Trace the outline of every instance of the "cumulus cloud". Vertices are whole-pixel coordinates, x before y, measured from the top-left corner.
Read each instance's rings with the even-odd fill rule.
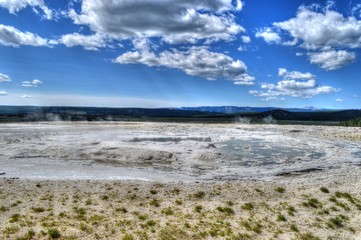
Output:
[[[255,96],[258,97],[262,97],[262,100],[266,101],[275,100],[283,100],[287,99],[283,96],[299,97],[304,98],[311,98],[314,96],[322,94],[326,94],[336,92],[340,91],[339,90],[329,86],[319,86],[311,88],[307,88],[303,87],[301,89],[299,88],[290,89],[284,88],[283,87],[281,83],[280,83],[275,86],[275,90],[268,89],[267,91],[261,91],[253,90],[249,91],[250,94]]]
[[[23,81],[22,84],[23,87],[37,87],[43,84],[43,82],[37,79],[35,79],[31,81]]]
[[[247,44],[251,42],[251,40],[249,36],[242,36],[241,38],[243,43]]]
[[[15,47],[18,47],[22,45],[35,46],[45,46],[49,47],[50,46],[50,42],[48,40],[41,37],[35,34],[28,32],[23,32],[14,27],[0,24],[0,45]]]
[[[265,28],[258,31],[255,36],[258,38],[261,38],[269,44],[273,44],[272,43],[276,44],[280,44],[282,40],[280,36],[270,28]]]
[[[0,91],[0,96],[7,96],[9,94],[5,91]]]
[[[0,82],[10,82],[11,80],[11,79],[8,75],[0,73]]]
[[[313,6],[309,7],[303,6],[299,8],[295,18],[292,18],[286,21],[273,23],[275,26],[287,32],[292,38],[302,41],[301,46],[304,48],[312,50],[325,49],[336,47],[359,48],[361,45],[361,21],[352,16],[348,17],[345,17],[341,14],[335,11],[329,9],[329,7],[321,9],[321,11],[317,12],[317,8]]]
[[[164,41],[171,44],[184,43],[195,43],[201,40],[205,40],[207,44],[214,41],[224,40],[229,41],[234,39],[237,34],[244,31],[243,27],[237,24],[233,12],[241,10],[243,5],[241,1],[223,0],[208,1],[188,0],[165,0],[161,1],[145,0],[139,0],[135,1],[125,0],[112,1],[108,0],[104,1],[82,0],[81,11],[79,14],[72,8],[68,14],[73,20],[75,24],[88,25],[94,32],[107,35],[119,40],[137,37],[159,37]]]
[[[85,49],[88,50],[97,50],[100,48],[108,47],[106,39],[103,35],[99,34],[88,35],[84,35],[77,33],[72,33],[74,34],[69,34],[61,36],[59,42],[63,44],[68,47],[81,46]]]
[[[326,70],[334,70],[342,67],[351,63],[355,61],[356,57],[356,53],[350,52],[343,50],[330,50],[328,51],[318,52],[314,52],[308,53],[309,59],[311,63],[316,64],[321,68],[322,68]]]
[[[336,100],[335,98],[335,101],[340,102],[344,102],[344,99],[337,98]]]
[[[246,50],[245,49],[243,46],[242,46],[240,46],[236,49],[241,52]]]
[[[153,67],[164,67],[178,69],[189,75],[194,76],[202,77],[209,80],[224,79],[236,81],[238,85],[242,84],[251,84],[255,78],[248,75],[246,66],[241,60],[235,60],[228,56],[222,53],[212,52],[205,47],[190,47],[189,49],[181,51],[176,49],[169,51],[164,51],[157,54],[149,48],[149,44],[139,43],[138,50],[124,53],[114,60],[114,62],[122,64],[129,64],[134,63],[144,64]]]
[[[256,33],[256,36],[264,38],[267,43],[281,43],[285,46],[289,46],[298,47],[306,50],[310,62],[317,65],[321,68],[327,70],[335,70],[353,62],[356,58],[356,54],[349,49],[354,49],[361,48],[361,20],[354,15],[358,10],[358,6],[354,7],[349,16],[345,16],[333,9],[335,4],[333,1],[328,1],[324,7],[319,4],[313,4],[309,6],[300,6],[296,12],[296,16],[285,21],[279,22],[274,22],[272,28],[266,28]],[[296,53],[296,56],[301,56],[303,53]]]
[[[316,77],[312,74],[308,72],[306,73],[302,73],[298,71],[292,71],[290,72],[286,70],[288,69],[283,68],[279,68],[278,71],[278,75],[286,79],[301,79],[305,80],[314,78]]]
[[[293,71],[289,72],[284,68],[279,68],[278,75],[283,78],[275,84],[271,83],[262,83],[260,88],[265,89],[260,91],[254,90],[249,91],[250,94],[261,98],[266,101],[275,100],[285,100],[287,96],[305,98],[311,98],[314,96],[322,94],[326,94],[340,91],[340,89],[337,89],[330,86],[319,86],[316,81],[314,75],[310,73],[302,73],[297,71]]]
[[[312,79],[311,80],[305,81],[287,80],[283,80],[279,82],[278,82],[276,86],[270,86],[268,87],[272,89],[274,88],[280,90],[300,90],[314,88],[316,87],[316,81]]]
[[[43,14],[46,19],[52,19],[53,15],[53,14],[52,10],[48,8],[45,4],[43,0],[0,0],[0,7],[2,7],[8,9],[10,13],[15,14],[19,11],[28,6],[32,7],[34,11],[34,12],[38,13],[38,9],[42,10]]]
[[[31,98],[31,96],[27,95],[23,95],[19,97],[21,98],[25,98],[26,99]]]

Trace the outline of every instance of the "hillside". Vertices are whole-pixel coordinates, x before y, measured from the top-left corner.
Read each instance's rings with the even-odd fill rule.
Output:
[[[282,109],[274,109],[261,112],[240,112],[234,113],[232,108],[222,110],[233,112],[231,113],[199,111],[194,110],[158,108],[153,109],[145,108],[106,108],[84,107],[45,107],[23,106],[0,106],[0,122],[15,122],[38,121],[130,121],[134,120],[139,121],[177,121],[181,122],[185,121],[198,122],[235,122],[242,118],[248,118],[250,122],[260,122],[267,118],[280,121],[293,121],[304,122],[308,121],[319,122],[337,122],[353,120],[361,117],[361,110],[324,111],[298,112],[287,111]]]

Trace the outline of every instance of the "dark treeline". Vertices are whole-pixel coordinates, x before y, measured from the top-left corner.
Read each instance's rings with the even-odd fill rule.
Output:
[[[21,122],[44,121],[154,121],[187,122],[215,122],[224,123],[237,122],[238,119],[247,118],[250,123],[258,123],[268,119],[276,121],[296,122],[300,123],[305,122],[332,122],[336,124],[340,122],[345,126],[359,126],[361,120],[352,120],[361,118],[361,110],[324,111],[315,112],[292,112],[281,109],[277,109],[263,112],[256,112],[248,113],[244,112],[234,113],[204,112],[200,111],[163,108],[154,109],[144,108],[106,108],[84,107],[43,107],[21,106],[0,106],[0,122]]]

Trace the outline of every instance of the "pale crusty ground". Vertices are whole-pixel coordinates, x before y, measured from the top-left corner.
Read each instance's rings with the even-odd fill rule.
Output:
[[[6,172],[6,177],[17,177],[29,179],[80,179],[103,180],[129,179],[162,181],[213,180],[222,180],[251,178],[262,179],[286,172],[316,168],[328,169],[361,164],[361,128],[352,128],[329,126],[275,125],[213,124],[147,123],[137,123],[109,122],[103,123],[75,122],[45,122],[41,123],[26,123],[0,124],[0,172]],[[156,171],[172,174],[160,174]],[[129,168],[133,171],[123,171]]]
[[[133,181],[37,181],[0,179],[0,239],[51,239],[48,233],[49,229],[58,229],[62,239],[361,239],[361,170],[359,166],[347,169],[342,169],[311,173],[299,176],[277,178],[271,181],[250,181],[195,183],[162,183]],[[331,192],[325,193],[319,189],[323,186]],[[28,234],[31,230],[35,234]]]

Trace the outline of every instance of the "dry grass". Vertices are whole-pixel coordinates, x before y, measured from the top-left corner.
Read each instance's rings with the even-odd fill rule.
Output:
[[[325,194],[318,186],[313,189],[301,189],[290,186],[280,188],[277,184],[270,182],[256,182],[192,184],[163,184],[139,182],[55,181],[17,181],[0,180],[0,205],[0,239],[140,239],[278,239],[354,239],[360,235],[360,196],[327,186],[329,193]]]

